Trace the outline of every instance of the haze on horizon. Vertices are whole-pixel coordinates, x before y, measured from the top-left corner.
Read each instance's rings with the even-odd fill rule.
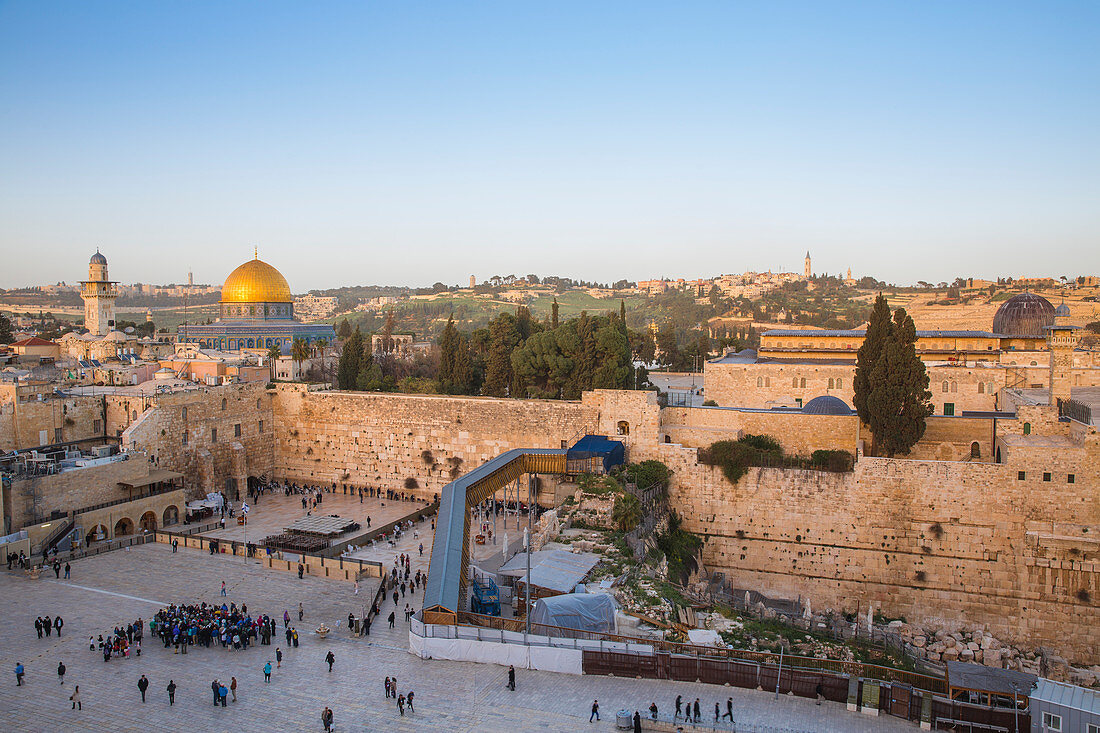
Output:
[[[469,276],[552,274],[597,281],[703,276],[766,269],[800,271],[808,249],[816,271],[874,276],[898,284],[976,277],[1100,274],[1100,53],[1097,3],[694,3],[400,4],[193,3],[173,4],[59,2],[0,4],[0,288],[81,279],[97,246],[109,257],[112,277],[127,282],[182,282],[193,269],[196,282],[219,283],[259,245],[261,257],[285,272],[295,292],[343,285],[465,283]]]

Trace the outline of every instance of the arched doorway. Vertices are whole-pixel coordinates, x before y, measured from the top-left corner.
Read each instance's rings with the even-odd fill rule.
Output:
[[[134,524],[129,518],[123,517],[114,525],[114,537],[124,536],[133,534],[134,530]]]
[[[178,513],[178,507],[171,505],[164,510],[162,517],[162,526],[167,527],[175,524],[179,522]]]
[[[108,536],[108,531],[106,526],[100,524],[92,527],[86,534],[86,544],[90,544],[95,541],[105,540]]]
[[[970,455],[971,459],[980,459],[981,455],[980,445],[978,441],[974,441],[971,445]]]
[[[157,529],[157,520],[156,513],[150,510],[143,514],[140,520],[140,525],[143,531],[152,532]]]

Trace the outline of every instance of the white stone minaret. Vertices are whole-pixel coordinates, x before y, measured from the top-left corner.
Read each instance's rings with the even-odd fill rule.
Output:
[[[85,326],[92,335],[105,335],[115,327],[115,300],[118,295],[115,281],[109,280],[106,258],[98,250],[90,259],[88,280],[81,282],[81,296],[85,305]]]
[[[812,275],[811,260],[810,253],[807,251],[804,262],[804,275],[806,279],[810,279]]]

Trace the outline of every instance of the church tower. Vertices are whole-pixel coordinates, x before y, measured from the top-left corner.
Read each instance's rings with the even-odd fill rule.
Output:
[[[807,251],[804,262],[804,275],[806,279],[810,279],[812,275],[811,260],[810,253]]]
[[[107,260],[98,250],[90,259],[88,280],[81,282],[81,296],[85,305],[85,326],[92,335],[104,336],[115,327],[115,300],[118,295],[115,281],[108,280]]]
[[[1069,400],[1071,396],[1073,361],[1073,353],[1079,339],[1075,331],[1080,328],[1068,323],[1070,312],[1068,307],[1062,302],[1055,310],[1054,324],[1045,327],[1050,358],[1050,387],[1048,404],[1056,405],[1062,400]]]

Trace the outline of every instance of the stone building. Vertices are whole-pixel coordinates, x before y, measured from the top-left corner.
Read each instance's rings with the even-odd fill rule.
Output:
[[[118,296],[117,282],[109,280],[107,260],[98,250],[90,259],[88,280],[81,282],[81,294],[85,307],[85,326],[90,333],[96,336],[103,336],[115,328],[115,300]]]

